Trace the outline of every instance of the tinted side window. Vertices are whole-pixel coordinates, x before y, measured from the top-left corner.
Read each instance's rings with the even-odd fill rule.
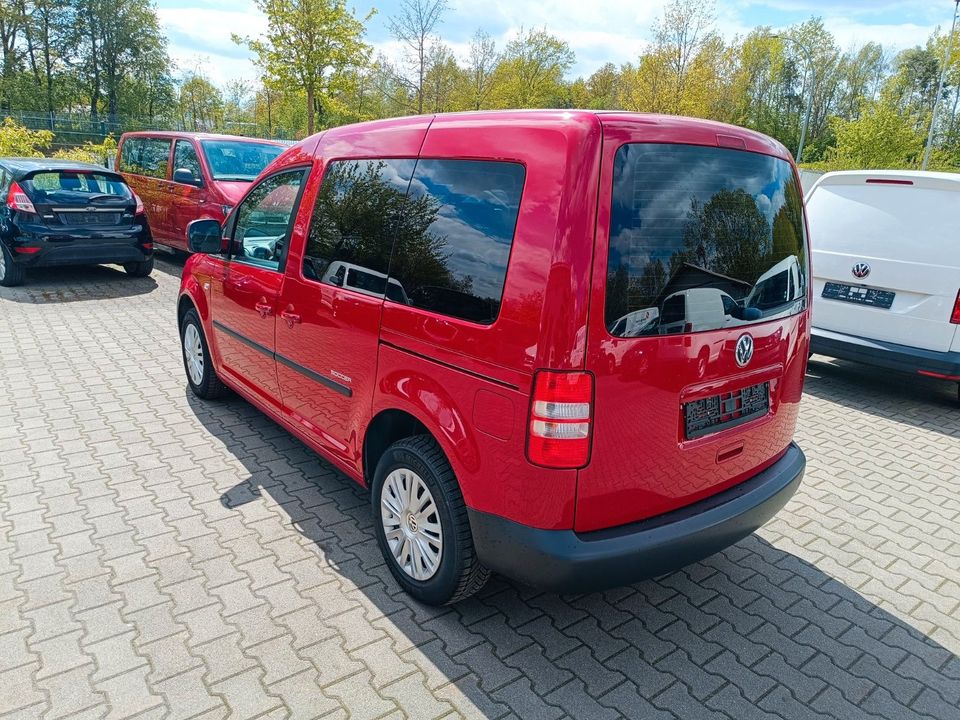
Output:
[[[405,197],[416,160],[409,159],[334,161],[330,163],[317,196],[303,262],[303,276],[309,279],[343,287],[366,294],[385,295],[389,260],[398,220],[405,214]]]
[[[799,312],[806,306],[806,243],[801,192],[788,161],[766,155],[716,147],[653,143],[622,145],[614,159],[606,293],[605,322],[611,335],[628,336],[704,331],[753,323]],[[620,321],[641,315],[659,319],[646,324]]]
[[[195,178],[202,178],[202,173],[197,153],[193,145],[190,141],[182,140],[178,140],[175,146],[174,153],[174,170],[181,169],[189,169]]]
[[[395,232],[395,246],[390,267],[390,283],[398,283],[397,294],[401,292],[412,306],[484,324],[491,324],[498,315],[512,242],[517,221],[525,174],[523,165],[508,162],[422,159],[417,163],[406,206]]]
[[[166,178],[168,169],[171,141],[157,138],[136,138],[128,138],[123,145],[120,161],[120,171],[159,178]]]
[[[232,259],[275,270],[278,269],[287,245],[291,228],[291,221],[296,209],[305,172],[302,168],[273,175],[265,179],[250,192],[234,212],[234,223],[231,250]]]

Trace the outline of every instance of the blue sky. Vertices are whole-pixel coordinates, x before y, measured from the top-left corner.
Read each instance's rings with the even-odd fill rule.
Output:
[[[601,4],[585,0],[451,0],[439,33],[458,55],[464,55],[471,35],[480,27],[489,32],[501,47],[523,27],[543,27],[569,42],[578,59],[572,75],[588,74],[607,61],[619,63],[635,58],[649,41],[652,25],[668,0],[606,0]],[[718,30],[729,39],[759,24],[782,28],[816,15],[822,17],[843,47],[874,40],[897,50],[923,42],[938,24],[948,30],[954,3],[950,0],[716,0]],[[258,76],[246,50],[231,43],[231,34],[258,35],[266,25],[252,0],[155,0],[172,55],[182,71],[199,69],[212,80],[219,83],[238,78],[252,81]],[[367,41],[393,59],[398,59],[400,51],[387,32],[387,19],[397,8],[396,0],[346,0],[360,17],[376,7],[377,13],[368,23]]]

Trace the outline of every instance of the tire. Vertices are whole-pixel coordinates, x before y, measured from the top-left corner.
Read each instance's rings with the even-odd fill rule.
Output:
[[[452,604],[471,596],[483,587],[491,573],[479,563],[473,543],[466,508],[454,473],[437,442],[428,434],[398,440],[386,450],[376,468],[371,494],[374,531],[388,567],[396,580],[407,593],[423,603],[434,606]],[[414,477],[427,489],[433,501],[433,513],[429,505],[423,510],[413,531],[406,522],[406,515],[393,510],[403,510],[403,502],[394,491],[404,486],[416,488]],[[437,549],[436,541],[430,541],[431,533],[440,538],[439,557],[431,574],[425,557]],[[419,577],[414,577],[415,543],[419,549]],[[410,561],[406,569],[398,559],[394,547],[402,558]],[[426,501],[426,494],[420,492],[416,500],[421,504]],[[427,527],[439,522],[439,532]],[[413,533],[419,542],[413,542],[409,533]],[[388,524],[392,539],[388,540]]]
[[[226,392],[226,387],[219,378],[212,364],[209,348],[204,334],[202,324],[196,311],[192,308],[185,313],[181,324],[180,331],[184,368],[191,391],[199,398],[209,400],[221,397]],[[199,366],[191,362],[191,355],[199,359]]]
[[[123,268],[127,274],[133,277],[143,278],[150,276],[154,268],[154,258],[151,256],[147,261],[132,262],[123,264]]]
[[[21,265],[14,263],[11,253],[6,244],[0,241],[0,286],[7,287],[12,287],[20,285],[24,282],[26,272],[25,268]]]

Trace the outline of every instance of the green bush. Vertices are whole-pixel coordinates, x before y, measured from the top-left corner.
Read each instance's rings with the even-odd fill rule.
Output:
[[[0,126],[0,156],[33,157],[43,156],[45,150],[49,149],[53,139],[53,133],[46,130],[32,131],[7,117]]]

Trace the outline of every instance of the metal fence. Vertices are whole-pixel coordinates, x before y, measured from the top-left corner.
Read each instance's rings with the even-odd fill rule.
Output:
[[[197,131],[192,125],[185,126],[183,122],[166,119],[155,119],[120,116],[113,121],[99,116],[95,121],[90,113],[51,113],[20,111],[2,113],[4,117],[9,117],[18,123],[32,130],[50,130],[54,135],[52,150],[80,145],[87,142],[100,143],[107,137],[112,136],[117,139],[125,132],[141,130],[164,130]],[[295,137],[292,130],[251,122],[226,120],[215,127],[202,128],[198,131],[223,133],[291,141]]]

